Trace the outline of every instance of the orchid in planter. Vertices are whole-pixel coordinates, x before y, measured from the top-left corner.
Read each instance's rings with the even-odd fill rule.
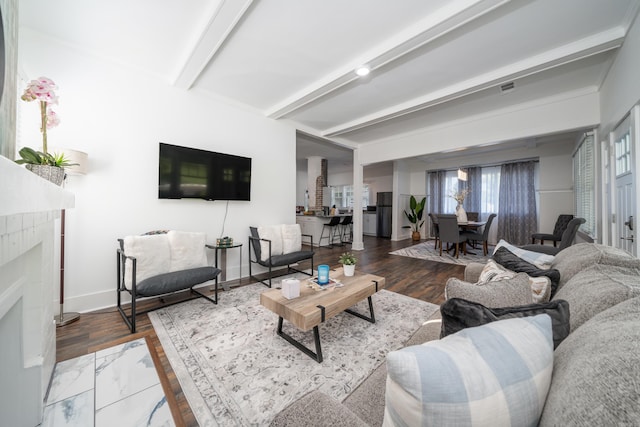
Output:
[[[57,126],[60,122],[59,118],[56,113],[52,110],[51,105],[58,104],[58,98],[55,92],[57,88],[56,84],[50,79],[46,77],[41,77],[36,80],[30,81],[21,97],[22,100],[29,102],[34,101],[38,101],[40,106],[41,130],[43,138],[42,153],[47,154],[47,129]]]

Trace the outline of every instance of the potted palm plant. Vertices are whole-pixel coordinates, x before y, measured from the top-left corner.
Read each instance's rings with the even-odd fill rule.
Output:
[[[26,146],[19,151],[21,158],[15,161],[19,164],[25,164],[27,169],[48,180],[60,186],[64,178],[64,167],[77,165],[74,163],[70,163],[63,153],[58,153],[52,154],[48,152],[47,139],[47,129],[57,126],[59,123],[59,119],[57,115],[53,110],[51,106],[58,103],[58,98],[55,92],[57,86],[52,80],[45,77],[40,77],[39,79],[30,81],[20,99],[27,102],[38,101],[40,108],[40,130],[42,134],[42,151],[37,151]]]
[[[343,271],[345,276],[353,276],[355,272],[355,267],[357,259],[353,254],[349,252],[345,252],[340,256],[338,261],[343,265]]]
[[[427,197],[423,197],[421,201],[417,202],[416,198],[412,195],[409,202],[410,212],[404,210],[404,214],[412,225],[403,227],[404,228],[412,228],[412,240],[416,241],[420,241],[420,230],[425,221],[422,220]]]

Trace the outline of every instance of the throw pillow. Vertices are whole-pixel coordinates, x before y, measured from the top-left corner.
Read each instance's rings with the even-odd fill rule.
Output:
[[[170,264],[170,250],[168,237],[165,233],[155,235],[133,236],[126,236],[123,240],[123,248],[126,255],[136,258],[136,282],[139,283],[147,278],[160,274],[169,272]],[[128,258],[125,263],[125,286],[129,289],[131,289],[132,262]]]
[[[286,254],[299,251],[302,249],[301,228],[299,224],[282,224],[282,231],[283,254]]]
[[[536,303],[548,302],[550,299],[552,286],[549,278],[545,276],[541,276],[539,277],[529,277],[529,281],[532,293],[533,302]]]
[[[207,259],[205,251],[205,247],[206,241],[204,233],[178,231],[172,230],[167,233],[170,249],[171,256],[170,267],[171,272],[207,266]]]
[[[449,278],[445,287],[445,299],[460,298],[476,302],[488,307],[504,307],[530,304],[533,302],[531,289],[528,276],[524,273],[520,273],[515,275],[512,279],[508,279],[480,284],[473,284],[454,278]]]
[[[277,225],[275,226],[262,226],[258,227],[258,234],[261,239],[266,239],[271,241],[271,256],[278,255],[282,255],[283,251],[282,230],[282,225]],[[261,261],[267,261],[269,258],[269,242],[260,241],[261,251]]]
[[[536,277],[545,276],[550,278],[552,287],[551,294],[553,296],[560,280],[560,274],[558,270],[554,269],[540,269],[534,265],[520,258],[504,247],[502,247],[495,251],[493,258],[494,261],[511,271],[527,273],[529,276]]]
[[[525,317],[544,314],[551,316],[554,345],[554,349],[570,334],[570,321],[569,302],[562,300],[555,300],[551,302],[514,307],[496,308],[489,308],[475,302],[455,298],[445,302],[440,308],[442,318],[441,333],[441,339],[466,328],[479,326],[495,321],[510,318]]]
[[[489,260],[485,265],[478,279],[478,283],[485,283],[491,281],[496,281],[513,278],[516,274],[516,273],[508,270],[496,263],[492,260]]]
[[[475,425],[536,425],[543,409],[551,380],[553,368],[553,349],[551,319],[547,314],[503,320],[464,330],[439,340],[390,352],[387,356],[387,366],[388,372],[385,399],[385,412],[383,426],[427,425],[448,426]]]
[[[541,269],[549,269],[555,257],[551,255],[519,248],[510,244],[504,240],[502,238],[495,247],[494,250],[494,254],[499,248],[503,247],[505,248],[520,258],[531,264],[532,264]]]

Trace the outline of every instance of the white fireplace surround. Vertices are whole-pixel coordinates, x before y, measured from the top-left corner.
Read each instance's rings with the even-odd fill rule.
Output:
[[[56,221],[60,216],[60,210],[74,207],[74,195],[28,171],[7,158],[0,156],[0,260],[0,341],[2,348],[0,355],[0,380],[3,390],[3,397],[0,401],[0,413],[6,425],[37,426],[42,420],[43,404],[55,362],[56,349],[54,316],[58,294],[59,241],[56,235]]]

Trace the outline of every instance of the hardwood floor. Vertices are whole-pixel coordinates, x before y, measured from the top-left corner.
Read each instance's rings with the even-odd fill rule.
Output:
[[[160,363],[166,375],[163,381],[167,397],[170,401],[177,424],[191,427],[198,425],[147,315],[138,315],[137,320],[137,333],[131,334],[116,309],[112,308],[88,313],[83,313],[78,321],[57,329],[57,361],[65,360],[94,352],[98,350],[145,336],[152,344],[157,356],[156,363]],[[387,239],[380,239],[364,236],[365,251],[353,251],[358,259],[357,270],[386,277],[386,289],[440,305],[444,300],[444,284],[449,277],[463,278],[464,266],[427,261],[400,256],[388,255],[391,251],[410,246],[415,243],[410,240],[393,242]],[[340,247],[315,249],[314,265],[327,264],[332,268],[340,267],[337,261],[340,254],[350,249],[350,245]],[[163,304],[157,298],[141,305],[140,311],[151,306],[156,307]],[[244,279],[227,282],[232,286],[247,285],[255,281]],[[164,300],[170,302],[188,298],[188,291]],[[300,268],[309,268],[309,262],[300,264]],[[224,300],[224,290],[219,297]]]

